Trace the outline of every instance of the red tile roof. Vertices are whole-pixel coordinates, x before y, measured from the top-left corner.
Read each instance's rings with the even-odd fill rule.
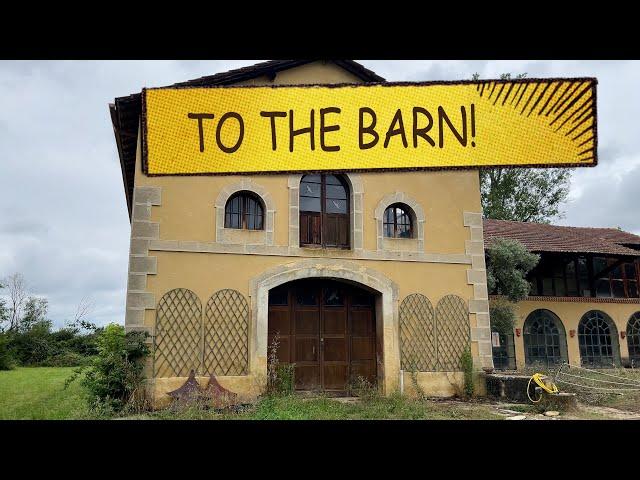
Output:
[[[529,251],[536,252],[556,252],[589,253],[640,256],[640,250],[634,250],[631,246],[640,249],[640,236],[612,228],[596,228],[560,226],[536,223],[484,219],[484,239],[485,247],[489,247],[492,241],[498,238],[516,239],[522,242]]]

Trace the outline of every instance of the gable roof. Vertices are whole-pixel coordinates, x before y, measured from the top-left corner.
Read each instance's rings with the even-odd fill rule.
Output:
[[[135,162],[139,119],[141,112],[141,93],[137,93],[115,99],[114,103],[109,105],[110,113],[118,150],[128,210],[131,219],[132,201],[135,171]],[[271,60],[240,68],[170,85],[171,87],[182,86],[202,87],[230,85],[266,75],[273,80],[278,72],[314,62],[319,60]],[[334,64],[348,71],[365,82],[385,82],[384,78],[360,64],[352,60],[329,60]]]
[[[485,249],[488,248],[495,239],[500,238],[516,239],[523,243],[528,250],[534,252],[585,253],[640,256],[640,236],[612,228],[599,228],[560,226],[545,224],[488,219],[483,219]]]

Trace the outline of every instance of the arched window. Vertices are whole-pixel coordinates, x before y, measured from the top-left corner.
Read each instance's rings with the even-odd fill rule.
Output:
[[[413,219],[414,215],[410,208],[406,205],[401,203],[395,203],[386,208],[383,219],[383,224],[384,236],[390,238],[413,238],[414,234],[413,227]]]
[[[578,327],[578,334],[581,362],[584,365],[589,365],[602,368],[610,368],[614,366],[618,366],[620,362],[619,347],[617,337],[617,331],[613,322],[604,312],[592,310],[586,313],[582,318]]]
[[[554,314],[548,310],[539,309],[531,312],[525,321],[523,331],[523,336],[525,352],[525,365],[541,365],[546,367],[550,366],[557,365],[568,360],[566,335],[564,327],[560,319]]]
[[[629,354],[629,359],[633,368],[640,367],[640,312],[636,312],[629,319],[626,330],[626,335]]]
[[[325,247],[349,248],[349,236],[350,226],[349,211],[350,197],[348,185],[343,176],[324,174],[303,175],[300,185],[300,245],[305,246],[315,245]]]
[[[262,202],[258,196],[251,192],[246,191],[242,191],[235,194],[228,199],[225,206],[225,220],[224,227],[237,229],[262,230],[264,222],[264,208]]]

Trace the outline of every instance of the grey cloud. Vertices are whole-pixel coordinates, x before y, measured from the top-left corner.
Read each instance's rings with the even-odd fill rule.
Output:
[[[40,222],[29,220],[17,220],[13,221],[7,221],[3,223],[0,220],[0,235],[30,235],[32,236],[45,234],[48,230],[48,226]]]

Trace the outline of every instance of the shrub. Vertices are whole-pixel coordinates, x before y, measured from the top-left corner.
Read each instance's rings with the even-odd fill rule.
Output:
[[[15,360],[13,352],[8,337],[7,333],[0,332],[0,370],[12,370],[15,366]]]
[[[464,374],[464,391],[467,396],[471,397],[474,393],[473,370],[473,360],[470,348],[468,344],[461,356],[462,367]]]
[[[487,251],[487,277],[488,289],[490,293],[502,296],[501,298],[490,300],[490,318],[492,330],[506,335],[512,333],[516,322],[515,303],[524,299],[530,292],[530,285],[526,279],[527,273],[539,263],[540,256],[529,252],[523,244],[517,240],[500,238],[494,241]]]
[[[490,300],[490,316],[491,330],[506,335],[512,334],[516,319],[515,304],[512,303],[502,298],[498,298]]]
[[[72,351],[64,351],[51,356],[38,364],[39,366],[52,367],[69,367],[86,366],[90,365],[92,361],[92,357],[85,356]]]
[[[96,339],[98,353],[92,360],[88,368],[77,370],[75,376],[68,381],[73,381],[83,370],[85,374],[80,383],[88,390],[90,408],[100,410],[121,411],[133,398],[136,393],[140,391],[144,378],[143,374],[144,360],[150,352],[145,342],[147,334],[140,332],[130,332],[125,334],[124,327],[116,324],[109,324],[98,334]]]
[[[523,299],[529,294],[530,286],[526,278],[527,273],[537,265],[540,256],[529,252],[523,244],[517,240],[499,238],[494,241],[487,251],[487,279],[489,293],[506,296],[511,302],[517,302]]]
[[[350,390],[352,394],[358,397],[365,402],[370,402],[376,399],[380,396],[379,390],[375,382],[372,382],[362,376],[359,375],[351,380]]]
[[[266,395],[285,396],[293,393],[295,386],[295,364],[280,364],[278,359],[279,335],[276,333],[268,350],[268,366],[266,390]]]
[[[51,322],[47,319],[30,324],[29,329],[22,329],[16,332],[14,331],[10,332],[10,341],[15,354],[16,359],[21,365],[30,366],[37,365],[44,361],[57,352],[56,346],[51,340]]]

